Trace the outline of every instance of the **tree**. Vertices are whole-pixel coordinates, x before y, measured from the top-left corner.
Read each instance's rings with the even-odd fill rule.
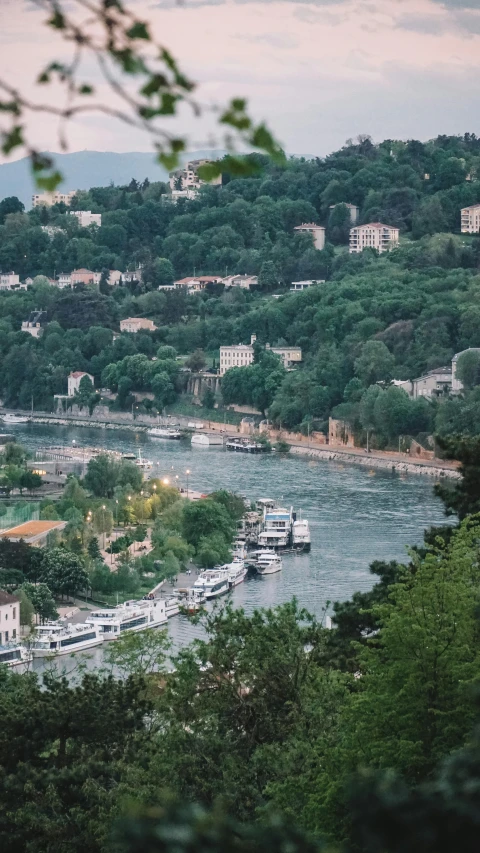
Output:
[[[84,481],[86,486],[92,493],[98,497],[105,497],[109,498],[113,497],[114,489],[118,482],[119,464],[110,456],[106,454],[100,454],[89,461]]]
[[[207,499],[202,501],[188,503],[184,506],[182,518],[182,533],[187,542],[197,548],[202,537],[219,533],[228,544],[232,541],[235,526],[225,507],[214,501]]]
[[[456,366],[456,375],[466,390],[470,390],[475,386],[480,384],[480,351],[475,349],[465,351],[459,357]]]
[[[167,654],[171,647],[171,641],[168,635],[168,630],[147,630],[123,634],[115,643],[111,643],[106,651],[106,661],[125,678],[131,675],[145,676],[154,673],[165,672],[165,665],[167,661]]]
[[[7,215],[14,213],[23,213],[25,208],[23,203],[15,196],[11,196],[3,199],[0,203],[0,224],[3,224]]]
[[[80,591],[88,589],[88,577],[82,559],[77,555],[62,548],[57,547],[46,551],[42,557],[40,576],[41,579],[55,595],[62,595],[73,596]]]
[[[110,291],[110,282],[109,284],[110,276],[110,270],[103,268],[101,274],[99,285],[99,292],[104,295],[109,295]]]
[[[371,385],[379,381],[387,381],[391,379],[395,363],[395,359],[382,341],[367,341],[362,348],[361,354],[355,361],[355,373],[361,379],[365,386]]]
[[[32,586],[30,585],[26,585],[14,591],[16,596],[20,602],[20,622],[21,626],[30,628],[33,622],[34,606],[31,596],[29,595],[25,586]]]
[[[38,474],[30,470],[25,470],[20,477],[19,486],[21,490],[26,489],[31,492],[38,489],[42,486],[42,477]]]
[[[212,568],[216,565],[225,564],[231,559],[231,552],[227,541],[224,535],[218,532],[205,536],[201,537],[196,549],[196,558],[199,564],[206,568]]]
[[[448,438],[437,437],[437,442],[446,458],[458,460],[461,464],[460,469],[461,479],[452,483],[435,485],[435,492],[444,502],[446,515],[457,514],[461,520],[465,519],[468,515],[480,513],[480,437],[465,437],[453,436]]]
[[[36,615],[39,617],[42,624],[46,621],[58,619],[58,613],[55,606],[55,602],[48,586],[44,583],[39,583],[34,585],[30,583],[25,583],[22,588],[31,602]]]
[[[202,400],[202,406],[205,408],[210,410],[214,408],[215,402],[215,394],[211,388],[207,387],[204,393]]]
[[[172,285],[175,277],[175,271],[171,261],[166,258],[161,257],[154,260],[151,266],[146,269],[142,279],[154,289],[164,286]]]
[[[193,372],[199,372],[205,368],[206,364],[206,359],[205,354],[202,349],[197,349],[185,360],[185,366],[189,368]]]
[[[258,286],[263,291],[270,291],[275,289],[279,285],[278,274],[272,261],[263,261],[258,278]]]

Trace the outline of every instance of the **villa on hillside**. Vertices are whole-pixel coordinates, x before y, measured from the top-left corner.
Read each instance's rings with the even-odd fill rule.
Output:
[[[254,357],[254,346],[256,339],[256,335],[252,333],[250,345],[240,344],[220,347],[220,376],[224,375],[228,370],[234,367],[245,367],[253,363]],[[291,369],[295,364],[302,362],[302,351],[300,347],[271,347],[270,344],[266,344],[265,349],[279,355],[283,362],[285,369]]]
[[[316,250],[323,250],[325,243],[325,227],[313,223],[304,223],[293,228],[294,232],[299,233],[307,233],[312,235],[314,246]]]
[[[120,321],[120,332],[136,333],[140,331],[155,331],[157,327],[155,325],[152,320],[145,318],[127,318]]]

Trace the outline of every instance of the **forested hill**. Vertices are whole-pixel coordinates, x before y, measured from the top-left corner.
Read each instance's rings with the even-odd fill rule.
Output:
[[[10,405],[52,406],[54,394],[65,393],[68,372],[81,369],[94,375],[96,386],[118,392],[117,406],[130,408],[135,392],[152,392],[156,400],[143,403],[161,408],[174,402],[184,387],[175,354],[186,356],[202,349],[212,362],[218,359],[218,346],[246,341],[256,332],[260,344],[302,346],[304,361],[300,370],[284,374],[272,355],[250,368],[229,371],[222,383],[223,402],[254,405],[287,428],[323,428],[330,413],[349,420],[358,429],[373,429],[383,445],[397,443],[399,435],[480,431],[479,370],[471,370],[464,397],[432,403],[411,400],[398,387],[386,387],[391,379],[414,379],[426,371],[449,363],[454,354],[468,347],[480,347],[480,238],[460,233],[460,207],[480,201],[480,139],[465,137],[439,137],[430,143],[387,141],[375,147],[369,139],[358,140],[323,160],[290,160],[283,170],[261,159],[261,171],[247,178],[225,179],[222,187],[203,187],[197,199],[171,203],[165,184],[131,181],[127,186],[94,188],[75,199],[76,207],[102,213],[102,228],[80,229],[62,206],[23,213],[17,200],[9,198],[0,203],[0,268],[31,277],[82,267],[97,270],[135,268],[142,263],[143,282],[98,290],[88,286],[63,293],[40,278],[28,292],[0,293],[0,395]],[[357,256],[348,254],[348,210],[341,201],[358,205],[361,221],[379,220],[401,228],[400,247],[379,257],[370,249]],[[252,273],[260,275],[257,292],[229,291],[214,285],[198,296],[187,296],[183,290],[158,292],[158,287],[194,271],[198,274]],[[156,332],[111,337],[123,317],[144,316],[155,321]],[[49,323],[40,341],[19,332],[21,323],[34,308],[47,310]],[[324,251],[314,250],[309,234],[295,235],[294,227],[308,220],[327,226],[327,241]],[[303,294],[288,293],[291,280],[325,277],[326,282]],[[190,363],[204,364],[202,354]],[[40,225],[54,226],[48,234]]]

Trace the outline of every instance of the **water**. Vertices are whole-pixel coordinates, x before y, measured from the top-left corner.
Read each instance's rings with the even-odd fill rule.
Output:
[[[367,568],[373,560],[406,560],[407,546],[420,543],[425,528],[446,522],[441,501],[433,495],[432,479],[414,475],[398,475],[383,471],[296,456],[230,454],[219,447],[193,449],[189,443],[154,439],[142,433],[28,424],[12,427],[18,440],[33,451],[56,444],[100,447],[126,452],[141,450],[143,457],[155,463],[152,476],[165,477],[186,487],[186,469],[190,471],[188,485],[190,489],[206,492],[221,488],[238,492],[253,500],[263,497],[273,498],[285,505],[291,506],[310,521],[312,547],[309,555],[285,554],[283,571],[265,578],[251,578],[233,591],[234,604],[245,608],[247,613],[260,606],[274,606],[296,597],[300,604],[320,618],[328,601],[345,600],[358,590],[368,590],[376,580]],[[175,645],[185,644],[199,633],[185,617],[173,617],[167,625]],[[91,651],[93,665],[98,665],[103,654],[100,648]]]

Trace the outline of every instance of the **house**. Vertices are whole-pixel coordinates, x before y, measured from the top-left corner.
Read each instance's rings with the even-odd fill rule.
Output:
[[[455,354],[452,360],[452,390],[455,394],[463,390],[463,384],[457,376],[457,369],[458,359],[463,355],[468,352],[476,352],[480,354],[480,348],[470,347],[465,350]]]
[[[123,277],[123,273],[118,270],[110,270],[109,278],[108,282],[110,286],[115,286],[121,283]]]
[[[48,534],[55,530],[60,531],[64,529],[68,522],[58,520],[56,521],[29,521],[4,531],[0,533],[0,538],[14,542],[23,541],[28,544],[40,547],[46,545]]]
[[[0,275],[0,290],[10,290],[20,288],[21,284],[20,283],[19,275],[12,271],[4,274],[2,272]]]
[[[305,223],[294,227],[294,231],[298,233],[308,233],[312,235],[314,245],[317,250],[322,250],[325,245],[325,228],[314,223]]]
[[[101,227],[101,214],[96,214],[89,211],[70,211],[70,215],[75,216],[80,227],[88,227],[94,225]]]
[[[122,274],[122,279],[124,283],[138,282],[142,282],[142,268],[141,264],[138,268],[132,271],[127,271]]]
[[[357,223],[359,216],[359,207],[353,204],[348,203],[344,202],[340,202],[334,205],[330,205],[329,209],[333,210],[340,204],[349,209],[350,216],[351,225],[355,225]]]
[[[94,386],[94,377],[86,372],[76,371],[69,374],[68,379],[68,398],[74,397],[77,392],[79,391],[81,382],[84,377],[88,377]]]
[[[360,253],[366,248],[371,248],[375,249],[380,253],[390,250],[398,245],[399,241],[399,229],[377,222],[353,227],[350,231],[350,236],[349,253]]]
[[[480,204],[477,204],[461,209],[461,233],[480,233]]]
[[[258,276],[243,274],[238,275],[231,275],[226,277],[222,279],[222,283],[223,283],[225,287],[237,287],[249,290],[252,287],[258,285]]]
[[[144,318],[128,318],[120,321],[120,331],[123,332],[136,333],[140,331],[155,331],[157,327],[155,325],[152,320]]]
[[[446,366],[434,369],[414,380],[394,380],[393,383],[396,387],[402,388],[411,398],[416,399],[422,397],[430,399],[445,395],[451,390],[452,384],[452,367]]]
[[[57,285],[60,289],[64,289],[68,287],[72,287],[72,278],[70,273],[60,273],[58,278]]]
[[[93,284],[98,286],[101,277],[101,273],[92,271],[84,268],[80,268],[72,271],[71,276],[71,285],[80,284]]]
[[[199,293],[206,289],[208,284],[217,284],[222,282],[222,278],[219,276],[195,276],[191,277],[188,277],[174,282],[174,288],[186,288],[189,295]]]
[[[34,194],[32,197],[32,207],[42,206],[49,207],[59,203],[63,203],[67,206],[70,206],[71,202],[76,195],[77,191],[71,191],[67,193],[53,192],[48,192],[41,194]]]
[[[290,289],[291,292],[301,292],[308,289],[313,286],[318,284],[325,283],[325,280],[305,280],[301,281],[295,281],[297,282],[292,281]]]
[[[21,331],[28,333],[33,337],[38,338],[43,334],[44,328],[47,322],[47,313],[44,311],[37,310],[30,313],[28,320],[22,322]]]
[[[253,363],[254,357],[254,346],[256,339],[256,335],[252,334],[250,345],[242,344],[220,347],[220,376],[224,375],[227,371],[233,367],[245,367]],[[267,343],[265,349],[274,353],[280,356],[286,369],[290,368],[296,363],[302,362],[302,352],[300,347],[272,347]]]
[[[170,173],[169,181],[172,192],[177,191],[197,190],[202,186],[208,183],[212,185],[221,185],[222,181],[221,175],[207,182],[199,177],[198,172],[198,168],[203,165],[213,162],[207,159],[199,159],[187,162],[183,167]]]
[[[0,589],[0,645],[4,645],[20,638],[20,600],[16,597]]]

